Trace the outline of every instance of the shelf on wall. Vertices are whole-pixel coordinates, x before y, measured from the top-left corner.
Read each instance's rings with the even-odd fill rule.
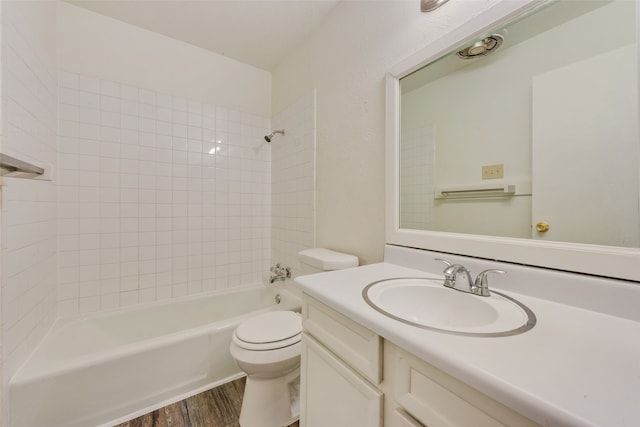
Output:
[[[0,168],[4,169],[10,172],[19,172],[40,175],[44,174],[45,169],[24,161],[18,159],[8,155],[0,153]]]

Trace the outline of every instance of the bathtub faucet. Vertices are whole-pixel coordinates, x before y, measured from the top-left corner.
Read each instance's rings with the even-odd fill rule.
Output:
[[[272,284],[277,281],[284,281],[289,278],[291,278],[291,269],[288,267],[279,263],[275,264],[277,265],[271,267],[270,272],[271,270],[270,283]]]

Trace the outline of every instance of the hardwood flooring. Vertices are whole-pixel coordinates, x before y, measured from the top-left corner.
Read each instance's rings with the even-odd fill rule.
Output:
[[[245,377],[212,389],[144,415],[114,427],[239,427],[238,419],[240,412],[245,383]],[[288,427],[299,427],[299,423],[295,422]]]

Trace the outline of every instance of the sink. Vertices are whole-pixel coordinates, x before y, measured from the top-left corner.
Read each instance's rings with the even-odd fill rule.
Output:
[[[518,301],[502,293],[491,290],[491,296],[484,297],[444,287],[441,280],[422,278],[394,278],[374,282],[366,286],[362,294],[366,302],[377,311],[400,322],[421,328],[459,335],[482,336],[493,337],[515,335],[531,329],[536,323],[535,315],[530,309]]]

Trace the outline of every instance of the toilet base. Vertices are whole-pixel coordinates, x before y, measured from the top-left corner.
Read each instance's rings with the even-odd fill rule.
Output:
[[[273,378],[257,378],[253,376],[247,377],[239,421],[240,427],[282,427],[287,426],[299,419],[299,391],[300,371],[299,367],[284,376]]]

